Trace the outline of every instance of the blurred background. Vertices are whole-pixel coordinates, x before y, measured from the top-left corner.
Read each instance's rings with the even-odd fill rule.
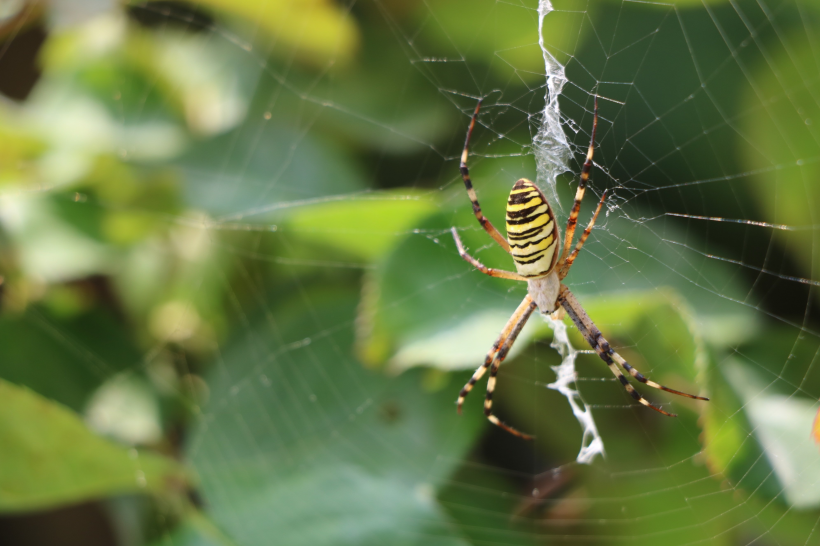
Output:
[[[555,0],[552,12],[535,0],[301,0],[149,2],[9,0],[0,4],[0,540],[3,545],[509,544],[804,545],[820,544],[820,430],[814,428],[820,394],[818,285],[820,261],[820,13],[815,2],[768,0],[640,2]],[[538,438],[528,443],[491,426],[483,416],[481,381],[458,416],[454,399],[527,291],[522,284],[485,277],[459,258],[449,230],[455,225],[472,254],[489,266],[512,270],[512,263],[477,224],[457,170],[465,132],[478,98],[484,98],[468,160],[479,199],[489,219],[502,228],[506,196],[518,177],[536,179],[565,221],[590,138],[595,95],[600,103],[595,164],[579,223],[585,225],[604,189],[610,197],[566,282],[616,350],[648,376],[673,388],[711,397],[709,403],[686,400],[640,386],[644,396],[679,416],[671,420],[634,403],[572,326],[580,401],[590,409],[606,452],[587,464],[576,463],[585,432],[564,397],[550,387],[560,360],[547,322],[534,315],[500,372],[494,407],[503,421]],[[549,97],[561,112],[551,127],[544,112]]]

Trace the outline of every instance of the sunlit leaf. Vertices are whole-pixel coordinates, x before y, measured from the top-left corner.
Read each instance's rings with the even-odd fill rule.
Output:
[[[803,398],[776,395],[751,399],[746,407],[751,422],[776,475],[783,488],[785,501],[796,508],[806,508],[820,505],[820,463],[820,456],[806,431],[811,429],[817,402]]]
[[[423,194],[403,191],[368,193],[339,200],[320,201],[295,207],[287,212],[281,231],[315,243],[340,249],[367,260],[372,260],[380,256],[405,237],[419,221],[437,209],[437,204]]]
[[[66,222],[60,216],[57,206],[43,194],[19,194],[6,196],[0,206],[0,220],[12,240],[19,245],[20,253],[19,259],[21,267],[28,275],[37,276],[47,281],[66,281],[111,269],[115,262],[116,252],[98,240],[88,236],[83,230]]]
[[[419,340],[411,341],[401,346],[388,363],[391,369],[400,370],[419,365],[428,365],[444,370],[476,369],[479,364],[483,362],[488,350],[510,318],[510,313],[500,310],[488,310],[470,316],[448,328],[443,329]],[[507,358],[512,359],[525,348],[534,337],[539,329],[535,327],[525,327]]]
[[[230,41],[172,28],[156,33],[129,22],[123,13],[109,12],[93,18],[81,25],[69,26],[47,43],[43,53],[44,63],[49,71],[45,86],[71,89],[88,97],[104,108],[124,126],[147,126],[184,120],[191,131],[200,134],[216,134],[231,128],[243,119],[261,67],[240,48]],[[137,158],[131,149],[128,158]]]
[[[776,393],[752,371],[736,362],[725,362],[722,367],[729,382],[742,398],[749,424],[778,482],[785,502],[795,507],[806,508],[820,505],[820,455],[812,442],[810,433],[818,402],[797,396],[788,396]]]
[[[161,441],[162,433],[159,404],[154,392],[144,380],[131,374],[124,374],[115,377],[101,386],[91,398],[85,411],[87,425],[96,432],[129,445],[137,445],[154,444]]]
[[[796,343],[786,332],[774,330],[754,344],[723,360],[709,371],[709,383],[712,400],[706,407],[704,426],[707,461],[712,469],[722,474],[737,487],[789,505],[805,508],[820,506],[819,482],[820,454],[812,440],[813,420],[817,411],[817,401],[791,392],[789,374],[779,371],[780,362],[799,361],[797,356],[804,352],[812,354],[817,350],[816,339],[801,339]],[[812,388],[811,377],[803,375],[805,388]],[[797,369],[798,374],[806,373]]]
[[[274,0],[260,4],[251,0],[201,0],[197,5],[212,8],[228,15],[241,17],[270,36],[276,45],[269,53],[278,54],[285,58],[294,54],[299,58],[320,66],[332,61],[349,61],[358,47],[359,37],[355,21],[348,11],[328,0]]]
[[[169,493],[182,487],[187,480],[186,474],[177,463],[157,455],[118,446],[91,433],[74,413],[28,390],[0,380],[0,442],[3,446],[3,463],[0,467],[0,510],[8,512],[46,508],[69,503],[74,503],[103,496],[127,493]]]

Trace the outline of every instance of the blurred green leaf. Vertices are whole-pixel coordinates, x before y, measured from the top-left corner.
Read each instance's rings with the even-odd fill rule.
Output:
[[[543,540],[540,536],[539,528],[543,520],[527,517],[521,514],[521,505],[527,502],[533,491],[523,491],[503,473],[485,472],[484,461],[478,463],[468,460],[448,482],[440,497],[449,514],[459,525],[461,530],[473,545],[503,544],[507,546],[526,546],[543,544]],[[549,502],[556,502],[552,497]]]
[[[820,253],[817,248],[817,227],[815,205],[820,199],[820,186],[815,183],[820,177],[820,106],[817,100],[818,82],[806,80],[806,75],[817,72],[815,42],[805,29],[820,22],[820,12],[806,10],[802,12],[807,19],[791,32],[783,34],[781,43],[773,44],[767,63],[760,63],[751,78],[758,83],[744,95],[742,130],[747,144],[740,148],[747,172],[752,173],[750,188],[763,215],[761,219],[776,225],[764,229],[788,249],[790,255],[799,265],[805,278],[814,279],[820,265]]]
[[[667,10],[672,5],[682,8],[699,7],[704,7],[704,0],[671,0],[668,2],[647,5],[649,9]],[[706,0],[706,4],[715,5],[725,3],[729,0]],[[618,4],[618,2],[614,2],[612,3]]]
[[[302,132],[283,124],[260,119],[248,121],[237,129],[215,138],[196,142],[176,163],[182,170],[185,177],[185,195],[188,205],[215,215],[224,215],[224,222],[260,223],[269,222],[272,213],[290,207],[323,202],[337,196],[364,190],[364,178],[358,167],[337,143],[317,137],[311,132]]]
[[[287,212],[281,232],[296,235],[300,238],[325,246],[337,248],[369,261],[375,260],[405,237],[419,221],[437,209],[437,204],[425,194],[403,190],[360,194],[355,197],[345,196],[343,200],[312,203],[297,207]]]
[[[270,537],[275,534],[277,542],[290,545],[329,545],[436,544],[467,545],[457,539],[433,497],[433,490],[421,483],[414,486],[392,475],[376,475],[364,468],[327,461],[310,472],[296,472],[284,475],[267,489],[256,494],[244,497],[222,511],[221,518],[245,521],[242,528],[231,529],[239,544],[269,544]]]
[[[177,463],[161,456],[118,446],[91,433],[74,413],[25,389],[0,380],[0,442],[3,446],[3,463],[0,467],[0,510],[8,512],[46,508],[108,495],[128,493],[162,493],[171,494],[181,489],[187,481],[186,473]]]
[[[262,6],[252,0],[204,0],[199,4],[212,7],[231,15],[245,18],[255,28],[260,28],[268,34],[277,46],[272,50],[283,58],[289,58],[292,54],[301,59],[323,67],[328,63],[349,61],[358,48],[359,36],[355,20],[348,11],[328,0],[274,0],[266,3]]]
[[[37,168],[36,159],[47,150],[47,146],[43,139],[28,127],[20,126],[15,115],[0,107],[0,188],[4,189],[10,185],[21,185],[25,182],[33,183]]]
[[[537,9],[519,4],[500,3],[489,0],[459,0],[434,4],[420,3],[417,13],[419,20],[432,20],[426,25],[422,37],[429,41],[438,56],[450,55],[453,61],[466,56],[472,59],[480,58],[502,78],[512,76],[527,82],[544,81],[545,65],[542,52],[539,45]],[[554,11],[544,19],[543,34],[546,48],[562,62],[566,63],[570,53],[577,48],[581,26],[592,12]]]
[[[44,43],[40,56],[44,76],[34,93],[41,110],[45,106],[59,107],[60,94],[74,101],[81,96],[86,100],[85,104],[92,104],[103,113],[125,126],[148,126],[176,122],[172,105],[176,103],[176,91],[165,86],[156,65],[161,61],[152,54],[157,47],[152,48],[139,39],[142,35],[136,26],[130,24],[124,13],[114,10],[110,10],[81,22],[62,26]],[[164,43],[180,36],[171,30],[159,42]],[[177,72],[179,84],[187,72],[185,67]],[[139,44],[146,44],[140,51]],[[100,122],[94,118],[95,125]]]
[[[74,226],[61,213],[61,207],[44,194],[19,193],[21,194],[4,196],[3,207],[6,213],[3,217],[3,224],[9,237],[18,248],[20,268],[28,275],[36,277],[48,282],[58,282],[71,280],[102,272],[110,271],[116,262],[117,252],[88,233],[96,230],[97,221],[89,219],[99,215],[75,217],[80,221]]]
[[[694,438],[690,437],[685,445],[675,450],[669,449],[670,436],[690,436],[680,423],[680,419],[672,420],[656,415],[647,419],[628,419],[621,425],[603,432],[611,438],[607,446],[619,443],[632,443],[644,448],[633,460],[616,459],[621,454],[611,456],[597,468],[584,469],[583,485],[577,489],[577,496],[570,497],[564,510],[572,510],[576,504],[583,506],[585,499],[597,499],[582,514],[584,519],[605,522],[613,520],[621,521],[631,515],[642,519],[637,530],[633,524],[621,524],[607,528],[612,534],[607,536],[603,544],[614,543],[646,542],[659,546],[677,546],[700,543],[718,546],[735,546],[738,542],[738,534],[731,532],[747,518],[754,519],[754,511],[746,509],[731,492],[723,491],[704,466],[691,462]],[[674,464],[674,472],[657,471],[658,465]],[[663,440],[655,440],[655,435],[666,430],[670,431]],[[655,448],[663,448],[663,454],[653,453]],[[649,422],[657,422],[659,426],[651,426]]]
[[[431,84],[428,75],[412,63],[408,63],[406,52],[395,46],[395,34],[387,27],[368,25],[363,28],[363,48],[355,63],[332,73],[332,77],[317,78],[314,72],[288,69],[287,81],[275,74],[263,73],[256,91],[252,109],[253,116],[271,116],[278,121],[297,126],[309,123],[311,131],[331,135],[338,141],[364,152],[383,151],[390,154],[377,163],[391,168],[394,164],[390,155],[428,154],[431,150],[440,155],[435,144],[450,135],[456,117],[450,101]],[[390,185],[414,185],[427,161],[420,160],[419,165],[408,172],[400,167],[385,175]]]
[[[483,362],[488,350],[512,315],[504,310],[488,310],[467,317],[452,327],[443,329],[424,338],[402,345],[390,360],[389,365],[391,369],[401,371],[414,366],[429,365],[439,369],[448,371],[467,369],[474,370]],[[529,325],[520,334],[517,341],[507,356],[512,360],[544,327],[536,328]],[[537,324],[537,320],[532,321]]]
[[[386,256],[375,272],[360,312],[362,324],[371,327],[358,330],[360,350],[370,364],[382,363],[393,352],[406,345],[426,340],[431,336],[452,328],[460,329],[459,324],[469,320],[477,313],[489,313],[492,309],[504,310],[499,315],[511,315],[519,302],[509,296],[507,289],[518,284],[490,278],[477,272],[459,257],[448,228],[450,223],[444,215],[437,214],[420,223],[415,233],[409,235]],[[472,250],[487,245],[487,235],[482,231],[463,231],[461,235],[466,246]],[[499,258],[505,255],[502,249],[491,246],[477,257],[492,267],[492,262],[487,263],[487,254]]]
[[[788,504],[798,509],[820,506],[820,453],[811,438],[812,425],[818,405],[817,401],[801,398],[782,395],[756,397],[749,400],[745,408],[756,434],[783,489],[784,499]],[[741,367],[727,368],[727,374],[744,373]]]
[[[212,35],[176,31],[165,28],[161,33],[143,31],[132,27],[123,51],[136,69],[140,70],[142,78],[151,82],[151,91],[156,86],[159,95],[168,99],[187,123],[187,127],[195,134],[212,135],[224,132],[238,125],[243,121],[261,70],[260,64],[229,39],[217,39]]]
[[[725,358],[709,371],[709,383],[713,401],[707,407],[704,424],[706,456],[711,468],[727,477],[735,486],[768,498],[774,498],[790,506],[808,508],[820,506],[820,494],[817,485],[820,480],[820,452],[812,440],[812,425],[818,406],[818,401],[794,393],[789,373],[784,373],[779,367],[781,362],[802,361],[797,356],[803,352],[813,353],[818,349],[816,341],[803,339],[796,343],[789,332],[774,330]],[[805,390],[815,390],[816,385],[805,371],[801,377]]]
[[[733,495],[733,504],[726,503],[724,512],[714,512],[725,515],[717,521],[725,528],[730,526],[728,514],[735,511],[734,518],[739,524],[749,523],[749,534],[766,537],[773,542],[798,546],[809,544],[816,538],[818,513],[816,509],[812,510],[802,509],[798,510],[791,506],[778,502],[772,502],[767,496],[744,493]]]
[[[95,18],[82,25],[64,28],[46,43],[42,57],[48,76],[44,85],[83,95],[126,127],[141,127],[143,131],[182,120],[192,132],[199,134],[216,134],[229,129],[241,122],[244,117],[261,68],[244,50],[228,39],[216,39],[211,35],[183,31],[174,27],[165,27],[161,33],[146,29],[128,20],[124,13],[112,12]],[[118,155],[138,159],[137,150],[132,149]]]
[[[16,315],[8,313],[0,317],[0,377],[28,387],[77,411],[83,408],[91,392],[107,379],[122,370],[136,367],[142,358],[123,324],[101,309],[96,309],[69,317],[56,316],[39,307],[31,307],[24,314]]]
[[[459,417],[453,408],[453,394],[467,376],[451,378],[436,391],[424,390],[423,375],[416,370],[393,378],[369,372],[350,356],[356,298],[338,291],[314,290],[306,294],[311,303],[307,309],[302,300],[280,303],[272,313],[259,316],[224,348],[220,364],[209,377],[210,403],[202,410],[210,417],[197,426],[188,444],[188,456],[201,477],[201,488],[212,519],[226,535],[241,544],[268,544],[271,536],[286,544],[404,544],[429,543],[429,535],[440,535],[443,542],[452,543],[455,536],[434,499],[437,490],[472,443],[483,416]]]
[[[155,161],[166,160],[177,155],[184,149],[187,139],[184,129],[159,104],[156,109],[148,108],[155,103],[149,100],[144,108],[139,108],[139,103],[130,103],[134,109],[117,108],[102,100],[98,94],[104,94],[108,99],[119,91],[113,81],[103,90],[83,86],[83,80],[70,72],[66,74],[48,75],[42,80],[25,104],[22,122],[48,144],[48,152],[39,159],[37,174],[53,186],[71,183],[84,176],[94,165],[95,158],[100,155],[110,155],[131,161]],[[135,84],[134,94],[154,91],[142,80]]]
[[[224,535],[205,515],[191,508],[184,518],[171,534],[167,534],[152,542],[152,546],[175,546],[179,545],[192,546],[239,546]]]

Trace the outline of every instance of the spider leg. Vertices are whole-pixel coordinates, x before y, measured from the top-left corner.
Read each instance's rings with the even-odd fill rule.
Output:
[[[492,277],[502,278],[511,280],[524,281],[528,281],[529,279],[517,273],[501,270],[486,267],[477,260],[468,254],[464,248],[459,236],[454,226],[451,230],[458,249],[459,255],[466,261],[483,273]]]
[[[654,388],[692,399],[708,401],[709,398],[694,395],[675,390],[662,385],[651,380],[642,375],[639,371],[630,365],[616,352],[612,351],[611,354],[612,358],[632,376],[640,382]]]
[[[489,368],[500,348],[507,340],[512,330],[520,320],[522,315],[532,303],[532,299],[528,294],[521,303],[506,324],[501,333],[486,356],[484,363],[474,373],[470,380],[465,385],[460,392],[457,402],[457,412],[461,413],[463,403],[466,397],[471,391],[475,385]]]
[[[565,285],[561,285],[558,301],[565,309],[588,343],[607,364],[610,369],[631,396],[640,403],[658,412],[671,417],[677,416],[655,406],[647,400],[632,386],[621,372],[617,365],[621,365],[635,378],[648,386],[693,399],[708,400],[708,398],[692,395],[668,388],[648,379],[641,374],[614,351],[579,303],[575,297]]]
[[[575,200],[568,219],[563,248],[559,263],[563,263],[567,256],[573,240],[580,208],[585,192],[587,182],[592,165],[596,132],[598,119],[598,98],[596,94],[595,100],[593,124],[591,139],[585,163],[583,165],[579,183],[576,193]]]
[[[533,436],[523,433],[507,425],[498,419],[492,412],[492,399],[497,379],[497,372],[501,364],[529,318],[537,306],[528,296],[519,307],[523,312],[505,341],[494,358],[491,365],[484,405],[484,412],[490,422],[512,434],[527,440],[533,440]]]
[[[591,232],[603,205],[607,193],[605,189],[602,195],[598,205],[591,220],[579,240],[574,250],[559,267],[559,279],[565,278],[569,271],[569,270]]]
[[[467,164],[467,160],[469,152],[469,144],[479,110],[481,106],[482,100],[479,100],[470,122],[460,163],[460,172],[469,198],[472,204],[473,211],[478,221],[482,227],[506,252],[510,253],[510,247],[507,241],[493,225],[483,214],[470,178]]]

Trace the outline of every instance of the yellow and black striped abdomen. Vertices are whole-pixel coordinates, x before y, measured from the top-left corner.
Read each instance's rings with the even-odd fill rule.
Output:
[[[549,204],[540,189],[527,179],[520,179],[515,183],[508,200],[506,218],[507,237],[518,273],[528,277],[535,277],[547,274],[553,269],[557,255],[556,250],[558,231],[554,216]]]

